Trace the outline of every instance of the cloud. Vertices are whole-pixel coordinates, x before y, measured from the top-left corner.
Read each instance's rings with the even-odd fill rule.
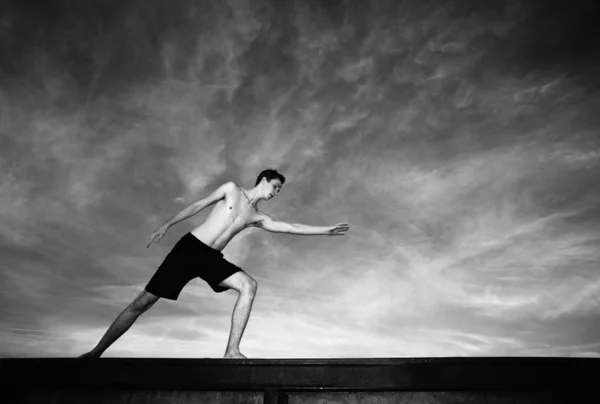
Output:
[[[0,66],[6,85],[0,94],[0,229],[0,248],[3,254],[1,305],[4,309],[3,356],[73,356],[93,347],[117,315],[136,297],[177,240],[206,217],[206,211],[170,230],[159,246],[144,248],[148,234],[187,205],[230,179],[249,190],[262,169],[277,168],[288,178],[279,196],[259,207],[279,220],[321,226],[348,221],[351,230],[345,237],[306,237],[268,233],[255,229],[240,234],[224,250],[225,257],[259,281],[259,290],[241,348],[257,357],[530,356],[598,356],[597,331],[588,324],[598,316],[598,149],[592,74],[554,57],[542,64],[530,50],[553,41],[530,30],[545,25],[536,7],[516,0],[495,8],[458,4],[390,2],[356,8],[351,1],[328,7],[301,1],[287,5],[241,1],[209,2],[204,10],[190,4],[107,10],[66,8],[51,23],[41,14],[33,34],[29,13],[18,20],[20,5],[4,17],[7,57]],[[189,283],[176,303],[162,300],[107,352],[107,356],[220,357],[226,346],[236,292],[216,294],[197,278]]]
[[[589,315],[593,315],[597,314],[600,307],[599,292],[600,286],[600,282],[596,279],[589,284],[588,281],[570,282],[559,288],[561,299],[553,298],[554,302],[551,306],[555,306],[543,314],[544,319],[552,319],[570,314]]]

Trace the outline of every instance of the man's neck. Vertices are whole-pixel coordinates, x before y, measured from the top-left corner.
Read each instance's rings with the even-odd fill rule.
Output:
[[[249,204],[255,207],[257,207],[257,205],[260,200],[260,198],[256,195],[258,190],[257,191],[256,187],[246,192],[243,189],[242,192],[248,201]]]

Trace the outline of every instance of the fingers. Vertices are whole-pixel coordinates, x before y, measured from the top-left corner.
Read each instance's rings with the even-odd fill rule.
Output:
[[[153,234],[150,238],[147,244],[147,249],[154,241],[155,243],[155,240],[158,236],[158,234]],[[158,241],[157,239],[156,241]]]
[[[333,235],[345,235],[345,234],[349,229],[349,227],[336,227],[334,230]]]

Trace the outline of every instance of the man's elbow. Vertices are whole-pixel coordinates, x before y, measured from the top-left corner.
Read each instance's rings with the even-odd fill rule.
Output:
[[[287,223],[283,223],[281,227],[281,233],[296,234],[298,230],[293,224]]]
[[[293,234],[297,229],[294,228],[294,225],[288,223],[282,222],[276,222],[271,225],[271,226],[266,227],[268,226],[263,227],[264,229],[274,233],[289,233]]]

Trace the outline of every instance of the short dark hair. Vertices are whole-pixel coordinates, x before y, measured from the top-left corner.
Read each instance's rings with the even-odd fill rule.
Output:
[[[255,186],[259,184],[259,183],[263,177],[266,178],[268,182],[269,182],[274,179],[278,179],[281,181],[282,185],[285,183],[285,177],[281,174],[276,171],[276,170],[268,168],[268,169],[262,171],[258,176],[256,180]]]

